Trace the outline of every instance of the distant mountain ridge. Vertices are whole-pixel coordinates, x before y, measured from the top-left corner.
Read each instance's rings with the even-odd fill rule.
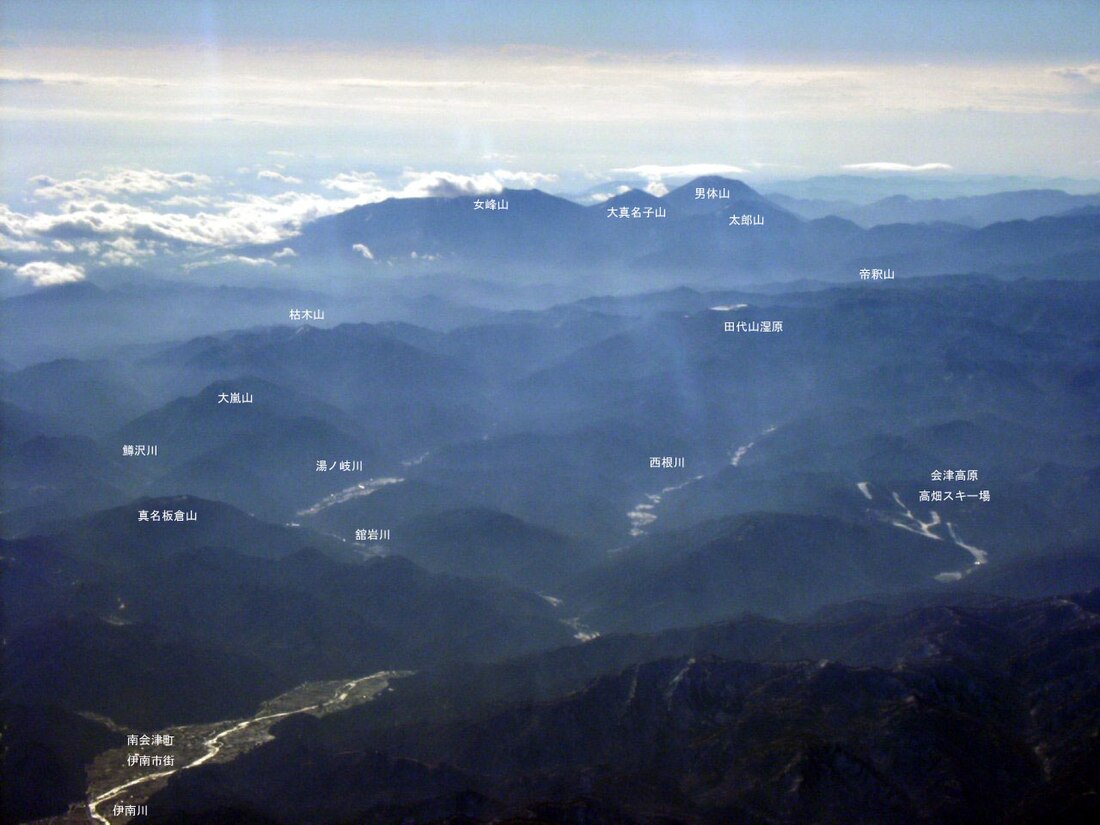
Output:
[[[802,199],[776,193],[767,196],[774,202],[807,219],[813,219],[831,215],[850,220],[866,229],[879,224],[947,222],[978,228],[994,223],[1018,220],[1034,220],[1041,217],[1063,215],[1100,206],[1100,194],[1068,194],[1060,190],[1035,189],[948,198],[916,199],[907,195],[894,195],[863,205],[840,201]]]
[[[977,201],[1009,215],[1043,216],[1031,224],[1013,227],[1010,233],[986,232],[950,222],[953,213],[938,214],[934,203],[912,223],[868,230],[841,219],[806,220],[738,180],[706,175],[658,197],[634,188],[587,207],[537,190],[505,190],[495,195],[386,200],[313,221],[286,244],[297,252],[292,267],[327,265],[368,273],[414,261],[432,271],[483,269],[489,278],[526,281],[586,271],[610,278],[611,273],[629,271],[655,285],[679,282],[736,284],[754,280],[779,280],[805,276],[807,270],[826,280],[857,279],[861,267],[891,268],[903,277],[972,271],[998,274],[1006,267],[1042,266],[1046,261],[1084,253],[1084,259],[1062,268],[1063,277],[1095,277],[1089,264],[1100,259],[1100,216],[1085,213],[1046,218],[1054,194],[1024,198]],[[245,255],[268,255],[284,244],[244,248]],[[477,206],[489,199],[508,203],[508,209],[486,210]],[[1057,211],[1066,212],[1081,201],[1065,195]],[[893,205],[913,203],[901,198],[873,207],[884,213]]]

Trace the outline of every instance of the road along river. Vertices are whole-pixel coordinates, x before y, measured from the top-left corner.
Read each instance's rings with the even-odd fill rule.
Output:
[[[86,810],[93,820],[106,825],[126,821],[132,817],[115,813],[107,804],[125,795],[127,805],[141,805],[173,775],[212,761],[229,761],[269,739],[269,729],[276,720],[300,713],[323,715],[372,700],[388,688],[390,680],[410,675],[410,671],[383,671],[348,681],[310,682],[265,703],[254,717],[246,719],[171,728],[162,733],[171,735],[177,744],[169,750],[182,757],[180,766],[143,774],[99,791],[97,787],[118,780],[119,774],[134,771],[127,764],[127,756],[134,748],[114,749],[99,756],[89,771],[89,799]]]

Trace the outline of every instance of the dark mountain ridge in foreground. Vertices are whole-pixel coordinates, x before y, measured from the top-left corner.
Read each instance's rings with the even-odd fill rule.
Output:
[[[212,822],[227,815],[259,817],[258,821],[457,823],[532,821],[550,823],[590,822],[655,823],[1046,822],[1084,822],[1098,811],[1095,784],[1100,757],[1098,688],[1090,675],[1100,641],[1100,591],[1075,596],[991,607],[934,608],[861,623],[863,637],[889,632],[895,639],[873,662],[732,660],[701,652],[642,662],[599,676],[580,689],[553,698],[468,709],[451,722],[362,725],[385,706],[369,706],[321,720],[296,717],[277,726],[275,740],[229,765],[209,766],[180,775],[152,800],[161,822]],[[843,625],[818,627],[820,650],[831,634],[846,632]],[[387,702],[401,703],[400,686]]]

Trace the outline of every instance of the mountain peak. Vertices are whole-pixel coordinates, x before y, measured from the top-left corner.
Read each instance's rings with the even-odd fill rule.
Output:
[[[694,200],[697,189],[728,189],[732,199],[756,198],[764,199],[762,195],[742,181],[717,175],[705,175],[693,179],[687,183],[670,191],[666,198],[680,192],[688,193]]]
[[[747,205],[760,204],[773,209],[777,208],[769,200],[741,181],[714,175],[698,177],[666,194],[661,201],[676,209],[677,214],[687,213],[696,214],[708,213],[735,205],[739,208]]]

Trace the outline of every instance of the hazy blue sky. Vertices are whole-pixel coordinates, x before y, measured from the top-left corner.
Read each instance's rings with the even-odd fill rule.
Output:
[[[27,252],[41,232],[130,237],[143,232],[212,245],[268,237],[270,230],[385,196],[532,185],[573,192],[624,178],[639,179],[655,192],[697,170],[721,171],[758,186],[771,179],[851,172],[1065,176],[1092,180],[1100,176],[1100,3],[1021,2],[540,2],[64,2],[5,0],[0,8],[0,250]]]
[[[814,60],[871,56],[885,61],[1083,59],[1096,56],[1097,3],[957,0],[950,2],[883,2],[879,0],[847,0],[843,2],[685,2],[649,0],[521,3],[517,0],[414,2],[410,0],[334,2],[159,0],[96,2],[92,0],[6,0],[3,8],[8,39],[20,45],[88,45],[111,48],[185,42],[280,45],[304,42],[356,50],[397,46],[436,47],[446,51],[534,43],[570,49],[694,52],[738,60]]]

